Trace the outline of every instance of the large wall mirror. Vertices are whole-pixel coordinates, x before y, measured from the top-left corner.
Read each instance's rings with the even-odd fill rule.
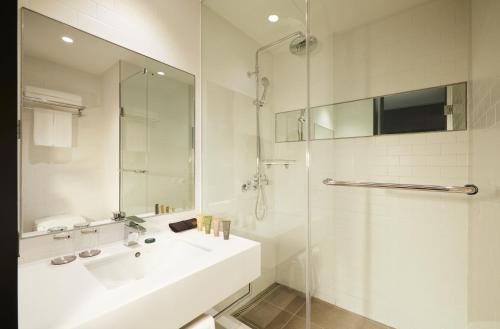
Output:
[[[448,131],[465,130],[467,126],[467,83],[455,84],[406,92],[347,102],[314,107],[310,109],[310,119],[306,120],[304,110],[299,110],[276,113],[275,124],[276,142],[290,142],[303,141],[307,136],[305,129],[309,126],[309,135],[311,140],[331,139],[380,135],[440,131]]]
[[[128,215],[153,215],[160,207],[165,212],[177,212],[194,209],[194,119],[195,79],[193,75],[111,43],[29,10],[22,9],[22,46],[20,118],[20,227],[24,237],[42,234],[61,229],[72,229],[76,223],[88,222],[92,225],[109,223],[113,212],[121,211]]]

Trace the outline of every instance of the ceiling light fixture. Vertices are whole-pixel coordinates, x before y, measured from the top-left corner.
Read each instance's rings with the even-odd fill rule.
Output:
[[[160,71],[156,73],[159,75],[163,76],[166,74],[162,71]]]
[[[70,44],[74,42],[75,41],[71,38],[67,36],[63,36],[61,39],[65,42]]]
[[[275,14],[270,15],[268,17],[268,21],[271,21],[269,22],[274,23],[278,21],[279,20],[279,16]]]

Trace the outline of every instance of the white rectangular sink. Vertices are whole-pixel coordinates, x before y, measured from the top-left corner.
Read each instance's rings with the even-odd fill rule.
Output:
[[[109,289],[113,289],[144,278],[151,274],[161,272],[163,276],[175,277],[183,266],[195,261],[211,250],[177,239],[167,239],[161,242],[156,242],[150,245],[133,248],[129,251],[86,263],[85,268],[102,284]]]
[[[178,329],[241,289],[260,275],[260,244],[234,235],[228,240],[193,230],[180,233],[164,231],[149,236],[157,240],[151,244],[145,244],[141,241],[136,247],[125,247],[121,241],[101,247],[101,254],[92,259],[79,258],[67,265],[57,266],[50,265],[50,258],[30,263],[21,264],[19,268],[19,329],[107,329],[111,328],[132,329],[138,328],[159,329]]]

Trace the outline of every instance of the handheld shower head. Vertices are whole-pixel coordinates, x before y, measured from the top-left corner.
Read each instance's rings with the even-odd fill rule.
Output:
[[[267,77],[263,77],[261,80],[262,85],[264,89],[260,100],[260,104],[264,104],[266,99],[268,87],[269,87],[270,83],[269,79]]]
[[[270,82],[268,78],[267,77],[263,77],[261,80],[261,82],[264,88],[267,88],[269,86]]]

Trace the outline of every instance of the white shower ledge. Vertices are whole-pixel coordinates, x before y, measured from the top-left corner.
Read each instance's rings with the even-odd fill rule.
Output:
[[[147,237],[155,237],[157,242],[135,248],[126,247],[119,242],[103,246],[101,254],[91,259],[79,258],[73,262],[62,266],[49,265],[49,259],[19,265],[19,329],[58,328],[101,329],[120,328],[177,329],[194,318],[233,294],[260,275],[260,243],[232,235],[228,241],[205,234],[192,230],[176,234],[169,231],[164,231],[140,237],[142,242]],[[109,264],[109,259],[118,259],[120,255],[138,252],[145,255],[153,251],[153,268],[144,265],[146,275],[118,286],[106,282],[107,272],[101,269],[101,277],[90,271],[98,263]],[[161,258],[161,251],[172,254],[172,245],[183,254],[183,246],[190,250],[185,254],[189,259],[179,258],[170,260],[170,256]],[[134,268],[120,261],[116,264],[124,267],[109,275],[116,276],[126,275]],[[162,266],[166,262],[172,262],[167,266]],[[197,255],[190,259],[188,255]]]

